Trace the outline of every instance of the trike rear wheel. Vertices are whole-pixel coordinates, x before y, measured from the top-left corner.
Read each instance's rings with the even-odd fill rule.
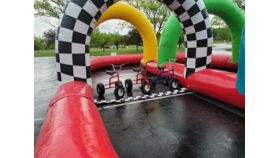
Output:
[[[114,94],[116,99],[118,100],[124,97],[125,93],[125,90],[123,86],[122,85],[118,85],[120,86],[115,87]]]
[[[103,96],[105,93],[105,88],[103,84],[102,83],[98,83],[100,84],[97,84],[97,92],[99,96]]]
[[[179,83],[177,79],[173,78],[174,79],[170,79],[169,84],[169,89],[172,91],[176,89],[178,89],[179,85]]]
[[[131,79],[126,79],[125,82],[125,87],[128,92],[132,92],[131,91],[133,87],[133,83]]]
[[[140,89],[144,95],[150,94],[151,90],[151,85],[145,80],[144,80],[141,85],[140,88]]]

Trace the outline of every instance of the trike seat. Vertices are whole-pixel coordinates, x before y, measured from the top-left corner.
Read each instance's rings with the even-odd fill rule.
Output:
[[[106,70],[106,74],[111,75],[111,76],[115,74],[117,72],[115,71]]]
[[[140,67],[136,67],[138,68],[133,68],[134,73],[135,72],[139,72],[142,71],[142,68]]]

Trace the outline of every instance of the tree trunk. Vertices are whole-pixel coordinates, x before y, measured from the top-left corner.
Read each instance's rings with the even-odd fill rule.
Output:
[[[136,44],[136,49],[138,53],[138,44]]]

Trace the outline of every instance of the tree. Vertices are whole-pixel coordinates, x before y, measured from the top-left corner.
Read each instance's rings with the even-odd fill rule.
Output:
[[[211,20],[211,24],[213,28],[222,28],[227,27],[227,26],[224,21],[217,16],[213,16],[213,18]]]
[[[156,33],[157,38],[159,39],[159,37],[164,25],[171,13],[171,11],[164,5],[162,3],[155,0],[136,0],[130,1],[132,0],[126,0],[126,2],[143,12],[147,17],[149,19],[153,26],[153,28]]]
[[[179,48],[181,48],[181,46],[184,42],[184,35],[182,33],[178,41],[178,43]]]
[[[94,31],[91,36],[92,40],[91,41],[91,45],[94,47],[98,47],[102,48],[103,51],[105,51],[105,46],[109,44],[111,42],[110,38],[111,34],[102,33],[102,31],[101,33],[98,29]]]
[[[122,36],[120,34],[117,33],[113,34],[112,34],[111,38],[112,36],[112,42],[115,46],[118,51],[119,47],[119,46],[122,41]]]
[[[234,1],[239,7],[240,8],[244,11],[245,11],[245,0],[234,0]]]
[[[213,34],[214,40],[219,41],[230,41],[231,39],[231,34],[229,29],[227,28],[214,28],[213,30]]]
[[[142,42],[141,36],[140,35],[136,29],[134,27],[133,29],[129,31],[127,36],[123,37],[126,39],[124,39],[126,44],[129,45],[136,45],[137,53],[139,49],[138,48],[138,47]]]
[[[48,18],[44,21],[54,27],[57,27],[50,21],[50,17],[51,18],[59,19],[59,17],[62,12],[64,8],[64,7],[69,0],[35,0],[34,4],[34,8],[35,12],[34,11],[35,16],[47,17]]]
[[[50,29],[48,30],[43,33],[43,37],[44,37],[46,43],[46,47],[49,49],[53,49],[54,47],[56,33],[55,29]]]
[[[34,37],[34,51],[40,50],[44,49],[45,45],[44,40],[38,37]]]

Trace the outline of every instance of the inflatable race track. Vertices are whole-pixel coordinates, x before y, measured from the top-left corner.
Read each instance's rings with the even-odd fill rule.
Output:
[[[118,106],[118,101],[123,100],[122,104],[126,104],[125,92],[133,91],[132,85],[139,84],[143,95],[138,97],[143,100],[157,96],[160,100],[161,94],[168,95],[190,92],[204,95],[243,111],[245,110],[245,30],[243,31],[245,20],[243,12],[230,0],[164,0],[159,2],[168,7],[173,13],[168,19],[160,37],[158,41],[151,23],[145,14],[127,3],[116,0],[69,0],[61,16],[55,42],[57,79],[60,82],[60,86],[48,105],[48,111],[35,146],[35,158],[115,158],[119,157],[118,151],[113,146],[99,111],[95,96],[105,96],[105,89],[112,89],[114,93],[114,106]],[[91,39],[91,34],[97,26],[110,19],[120,19],[128,22],[134,26],[141,36],[143,43],[143,54],[133,54],[91,57],[89,53],[89,47]],[[232,54],[212,54],[213,44],[213,36],[209,14],[220,16],[230,28],[232,39]],[[129,66],[127,65],[141,65],[141,67],[131,69],[137,75],[135,80],[127,79],[122,84],[121,69],[123,65]],[[109,79],[109,84],[96,84],[93,79],[99,77],[94,73],[112,67],[112,71],[106,71]],[[176,52],[176,47],[181,34],[184,36],[185,52]],[[153,95],[151,89],[156,89],[159,82],[167,85],[168,90]]]

